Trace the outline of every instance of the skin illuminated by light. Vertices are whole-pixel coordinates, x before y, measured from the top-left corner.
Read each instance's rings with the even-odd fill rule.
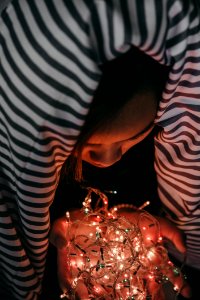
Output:
[[[156,106],[155,95],[151,92],[147,92],[138,94],[131,100],[127,103],[116,117],[110,120],[109,124],[105,124],[102,128],[96,131],[89,139],[85,145],[82,151],[82,159],[87,162],[95,166],[102,168],[108,167],[112,165],[121,159],[121,158],[128,150],[141,141],[151,132],[154,126],[154,121],[156,114],[157,107]]]

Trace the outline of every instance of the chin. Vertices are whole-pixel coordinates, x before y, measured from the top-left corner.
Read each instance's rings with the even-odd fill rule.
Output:
[[[107,168],[112,166],[117,162],[120,160],[117,160],[113,162],[108,164],[104,163],[100,163],[88,160],[84,160],[85,162],[95,167],[100,168]]]
[[[111,166],[112,166],[112,164],[108,165],[104,165],[98,164],[94,165],[93,163],[93,166],[100,168],[107,168]]]

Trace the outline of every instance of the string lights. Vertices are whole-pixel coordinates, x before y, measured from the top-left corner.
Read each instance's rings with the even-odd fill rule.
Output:
[[[154,217],[140,208],[138,209],[127,207],[127,205],[120,205],[108,210],[108,198],[97,189],[89,188],[88,193],[83,203],[82,211],[84,215],[82,219],[72,222],[70,219],[70,214],[66,212],[67,232],[67,236],[68,242],[66,259],[67,263],[68,283],[70,287],[67,292],[62,294],[60,298],[75,299],[81,299],[80,292],[84,294],[83,299],[130,300],[140,300],[155,299],[164,283],[171,281],[173,276],[181,276],[181,270],[174,266],[168,257],[167,251],[163,245],[158,222]],[[118,210],[122,208],[134,209],[131,220],[118,214]],[[98,195],[98,199],[95,208],[92,208],[92,194]]]

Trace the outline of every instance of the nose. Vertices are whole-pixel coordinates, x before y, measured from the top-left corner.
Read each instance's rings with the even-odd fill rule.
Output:
[[[113,147],[109,148],[102,148],[89,151],[89,154],[91,163],[99,167],[108,167],[112,165],[121,159],[122,155],[121,148],[119,147]]]

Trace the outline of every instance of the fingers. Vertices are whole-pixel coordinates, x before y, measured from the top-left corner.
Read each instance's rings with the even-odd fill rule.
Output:
[[[78,299],[85,300],[89,300],[90,298],[88,292],[88,290],[83,281],[79,280],[79,281],[76,288],[76,294],[78,298]]]
[[[180,289],[180,293],[183,297],[187,298],[191,298],[192,296],[192,292],[190,287],[188,283],[186,281],[182,286],[181,291]]]
[[[168,220],[158,217],[156,217],[160,224],[160,228],[162,237],[166,238],[166,239],[171,241],[174,245],[178,251],[184,254],[186,253],[186,248],[184,236],[183,232],[179,229],[172,223]]]
[[[183,253],[184,254],[186,253],[186,249],[184,236],[182,232],[179,230],[175,230],[171,232],[171,237],[169,234],[169,238],[173,243],[179,252]]]
[[[67,271],[67,261],[66,259],[67,255],[66,248],[60,249],[62,250],[58,249],[57,252],[57,273],[59,285],[61,289],[63,292],[67,292],[68,288],[70,287],[69,282],[70,281],[68,277],[69,275],[69,273],[65,271]]]
[[[148,291],[150,295],[153,295],[153,299],[156,300],[166,300],[165,294],[164,293],[163,286],[161,284],[157,283],[154,281],[149,281],[148,284]]]
[[[89,297],[88,290],[83,281],[80,278],[74,287],[74,278],[71,274],[69,266],[67,259],[67,250],[68,249],[64,248],[62,249],[58,249],[57,254],[57,273],[58,277],[59,285],[64,294],[69,295],[70,299],[76,299],[87,300],[91,299]],[[73,292],[72,290],[72,285],[74,290]]]
[[[173,284],[173,288],[174,292],[180,294],[184,297],[186,298],[190,298],[192,293],[189,285],[186,281],[183,274],[180,272],[179,271],[177,275],[176,272],[171,271],[171,274],[169,274],[169,278],[170,280]],[[173,269],[176,270],[176,268]]]
[[[49,241],[56,247],[59,249],[66,247],[67,243],[67,239],[66,235],[67,229],[67,224],[65,218],[61,218],[57,220],[56,220],[53,225],[51,229],[49,237]]]

